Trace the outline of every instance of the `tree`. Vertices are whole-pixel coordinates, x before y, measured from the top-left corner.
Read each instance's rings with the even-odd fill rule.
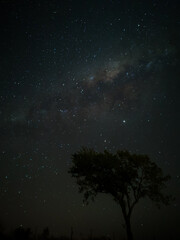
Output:
[[[72,165],[69,170],[70,174],[75,177],[79,186],[79,191],[85,194],[83,201],[88,204],[88,199],[94,200],[94,197],[99,193],[106,193],[111,194],[114,200],[120,205],[125,222],[127,236],[128,240],[133,240],[133,236],[131,228],[131,221],[132,211],[141,198],[147,197],[156,203],[159,208],[161,203],[168,205],[172,197],[164,194],[162,191],[166,186],[166,181],[170,180],[170,176],[164,176],[163,172],[155,163],[151,161],[147,155],[140,155],[132,154],[127,151],[118,151],[114,154],[111,153],[105,150],[103,153],[97,152],[92,149],[84,148],[72,155]]]
[[[49,239],[50,232],[48,227],[46,227],[45,229],[44,227],[41,238],[44,240]]]

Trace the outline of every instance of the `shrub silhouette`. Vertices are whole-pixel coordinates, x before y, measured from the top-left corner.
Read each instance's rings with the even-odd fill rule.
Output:
[[[132,240],[133,238],[130,221],[133,209],[140,199],[146,197],[155,202],[159,208],[161,203],[168,205],[172,197],[162,193],[163,188],[166,187],[165,183],[171,178],[164,175],[161,169],[155,163],[151,161],[147,155],[141,155],[131,154],[127,151],[117,151],[115,155],[107,151],[100,153],[88,148],[83,148],[72,155],[72,165],[68,172],[74,177],[75,177],[79,186],[79,191],[84,193],[84,197],[83,201],[88,204],[89,199],[93,200],[97,193],[107,193],[112,195],[114,200],[120,205],[125,222],[127,236],[128,240]]]
[[[13,235],[13,239],[20,240],[29,240],[32,234],[32,232],[30,228],[24,229],[23,227],[19,227],[15,229]]]

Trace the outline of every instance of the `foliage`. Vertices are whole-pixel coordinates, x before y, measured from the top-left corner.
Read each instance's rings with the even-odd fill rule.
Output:
[[[132,154],[127,151],[118,151],[114,154],[111,153],[105,150],[103,153],[94,151],[93,149],[83,148],[72,155],[72,166],[68,172],[74,177],[75,177],[79,186],[79,191],[84,193],[84,202],[87,203],[89,199],[93,200],[97,193],[107,193],[112,195],[114,199],[121,207],[126,226],[128,237],[128,239],[133,239],[131,231],[130,220],[133,208],[140,199],[147,197],[154,202],[159,207],[161,203],[168,205],[172,197],[164,194],[162,191],[166,186],[166,182],[170,179],[170,176],[164,176],[162,169],[157,166],[156,163],[152,162],[147,155],[142,155]]]
[[[127,151],[117,151],[116,155],[104,150],[103,154],[97,152],[92,149],[82,148],[79,152],[72,154],[72,161],[73,165],[69,171],[77,180],[79,187],[79,191],[84,193],[84,200],[87,204],[89,197],[93,200],[97,193],[109,193],[113,196],[114,200],[119,203],[124,200],[126,200],[129,206],[130,210],[140,198],[148,197],[152,200],[156,202],[158,206],[160,202],[168,204],[171,196],[166,196],[162,193],[162,189],[166,187],[165,183],[170,179],[170,176],[164,176],[162,170],[155,163],[151,161],[147,155],[141,155],[131,154]]]

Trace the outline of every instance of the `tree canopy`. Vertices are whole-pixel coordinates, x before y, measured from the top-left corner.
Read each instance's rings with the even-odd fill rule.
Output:
[[[171,196],[163,194],[163,190],[166,186],[166,182],[170,179],[170,176],[164,175],[162,169],[146,155],[138,154],[132,154],[127,151],[118,151],[114,154],[107,151],[101,152],[97,152],[92,149],[84,148],[72,155],[72,165],[69,171],[73,177],[75,177],[79,186],[79,191],[84,193],[84,202],[87,203],[89,199],[93,200],[97,193],[106,193],[111,194],[116,202],[120,204],[127,228],[130,228],[130,219],[132,211],[137,202],[142,198],[148,197],[151,200],[156,203],[159,208],[161,202],[166,205],[171,201]],[[131,235],[127,239],[133,239],[130,230],[127,229],[127,234]]]

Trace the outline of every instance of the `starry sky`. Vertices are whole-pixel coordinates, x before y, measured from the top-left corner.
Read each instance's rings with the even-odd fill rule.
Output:
[[[10,229],[20,226],[30,227],[39,231],[44,227],[49,226],[51,232],[59,235],[64,234],[68,235],[73,225],[75,237],[87,236],[92,229],[94,235],[113,235],[118,238],[125,235],[121,210],[109,195],[99,195],[93,203],[87,206],[83,205],[82,196],[78,192],[78,187],[75,182],[67,172],[71,164],[71,155],[83,146],[91,147],[98,151],[108,150],[114,152],[118,149],[127,149],[133,153],[145,153],[172,177],[167,188],[177,199],[168,207],[157,210],[151,202],[145,200],[140,202],[136,208],[132,217],[133,231],[140,239],[149,239],[153,237],[177,239],[180,234],[178,226],[180,208],[179,204],[180,196],[180,175],[179,144],[180,125],[179,100],[179,80],[180,70],[179,62],[180,22],[178,9],[178,1],[158,0],[145,1],[135,0],[50,0],[0,0],[0,9],[0,130],[0,222],[5,228]]]

